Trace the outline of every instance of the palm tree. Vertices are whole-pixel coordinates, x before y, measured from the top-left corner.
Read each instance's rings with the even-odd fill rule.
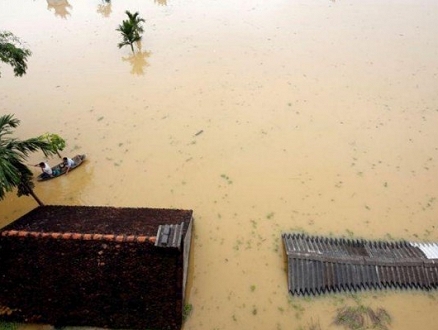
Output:
[[[127,17],[128,15],[128,20],[123,20],[122,22],[116,30],[122,33],[123,41],[118,44],[118,47],[121,48],[126,45],[130,45],[132,51],[134,54],[134,50],[133,43],[141,40],[142,36],[141,35],[144,31],[141,23],[146,21],[139,17],[139,12],[132,13],[126,10]]]
[[[35,194],[33,190],[34,185],[32,181],[32,173],[25,163],[28,157],[31,152],[41,151],[47,156],[55,153],[50,144],[42,139],[41,137],[24,140],[19,140],[8,136],[12,133],[12,129],[17,127],[20,122],[11,115],[4,115],[0,117],[0,200],[4,199],[6,192],[11,192],[13,188],[17,188],[17,195],[20,196],[24,195],[28,196],[30,195],[36,200],[39,205],[44,205],[41,201]]]
[[[130,45],[132,51],[134,54],[134,50],[133,43],[141,40],[141,38],[136,31],[135,25],[128,21],[124,20],[117,30],[121,32],[123,39],[123,41],[118,44],[118,47],[121,48],[126,45]]]
[[[136,31],[139,37],[144,31],[144,30],[141,24],[142,23],[146,22],[145,21],[142,17],[141,19],[138,12],[132,13],[127,10],[125,12],[127,15],[130,23],[131,22],[135,27]]]

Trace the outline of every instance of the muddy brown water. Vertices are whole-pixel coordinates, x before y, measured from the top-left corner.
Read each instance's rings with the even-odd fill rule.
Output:
[[[88,162],[64,178],[36,184],[36,193],[48,204],[133,206],[194,209],[195,237],[188,301],[194,308],[183,329],[309,329],[318,324],[321,329],[337,329],[332,320],[338,307],[357,304],[386,309],[393,319],[391,329],[437,329],[438,293],[410,291],[367,292],[305,299],[288,296],[284,254],[280,236],[283,231],[301,230],[311,234],[386,239],[437,241],[438,133],[438,4],[435,0],[325,1],[302,0],[244,1],[102,1],[0,1],[0,28],[10,30],[27,42],[32,52],[27,75],[15,79],[10,68],[1,63],[0,94],[0,114],[13,113],[22,121],[14,136],[25,138],[48,132],[58,133],[69,142],[64,154],[87,153]],[[115,30],[127,10],[138,11],[146,21],[142,47],[133,55],[128,47],[118,50],[119,35]],[[0,204],[2,226],[37,206],[33,199],[10,194]],[[22,329],[45,329],[49,326],[21,325]],[[33,154],[28,162],[39,163],[43,155]]]

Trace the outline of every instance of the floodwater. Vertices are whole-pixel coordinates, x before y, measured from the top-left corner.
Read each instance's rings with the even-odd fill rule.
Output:
[[[46,204],[101,205],[194,209],[195,236],[188,302],[194,307],[184,330],[273,329],[337,329],[333,322],[338,307],[359,305],[384,308],[392,317],[391,329],[438,329],[438,293],[411,291],[370,292],[303,299],[288,296],[283,246],[279,235],[285,231],[304,231],[310,234],[379,239],[400,239],[437,242],[438,132],[438,2],[434,0],[275,0],[265,1],[203,0],[114,0],[108,3],[101,0],[74,1],[70,0],[0,0],[0,29],[8,29],[24,40],[32,51],[27,75],[16,79],[8,66],[0,63],[0,114],[12,113],[22,121],[14,136],[24,139],[52,131],[67,139],[66,155],[87,154],[87,163],[64,178],[36,184],[36,192]],[[115,29],[125,17],[124,10],[138,11],[145,20],[143,41],[134,56],[128,46],[118,50],[119,34]],[[0,204],[2,226],[36,207],[34,200],[11,193]],[[42,161],[42,154],[32,154],[29,163]],[[21,325],[21,329],[42,329],[48,327]]]

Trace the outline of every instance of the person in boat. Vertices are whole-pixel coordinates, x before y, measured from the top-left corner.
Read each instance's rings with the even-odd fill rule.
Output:
[[[39,164],[35,165],[40,167],[42,171],[41,178],[44,179],[49,178],[53,176],[53,173],[52,169],[48,164],[44,162],[40,162]]]
[[[76,165],[74,161],[70,158],[66,157],[63,157],[63,165],[66,169],[66,170],[65,174],[69,174],[68,173],[72,167],[74,167]]]

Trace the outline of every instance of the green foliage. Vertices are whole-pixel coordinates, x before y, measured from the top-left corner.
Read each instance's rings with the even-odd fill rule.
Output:
[[[228,184],[232,184],[234,182],[225,174],[221,174],[221,178],[222,178],[227,181]]]
[[[9,322],[0,321],[0,330],[16,330],[18,328],[17,325],[17,324]]]
[[[14,129],[19,125],[20,121],[11,115],[4,115],[0,117],[0,200],[4,199],[6,193],[11,191],[16,187],[18,196],[25,195],[31,195],[38,201],[32,190],[33,184],[31,180],[33,175],[25,163],[30,153],[38,151],[42,151],[47,156],[55,154],[50,144],[39,137],[25,140],[20,140],[10,137]]]
[[[117,30],[120,31],[122,35],[123,41],[118,44],[118,47],[121,48],[126,45],[130,45],[132,51],[134,52],[133,43],[141,40],[141,37],[136,34],[134,25],[128,21],[123,21],[123,22],[119,27]]]
[[[40,137],[43,141],[45,141],[49,143],[53,151],[53,152],[57,153],[60,158],[61,156],[58,152],[64,150],[65,146],[66,146],[66,142],[63,138],[56,134],[52,133],[46,133]]]
[[[28,57],[32,54],[30,50],[22,46],[21,41],[12,33],[8,31],[0,31],[0,60],[3,62],[12,66],[15,76],[21,76],[25,74],[27,69],[27,61]],[[1,71],[0,74],[1,77]]]
[[[146,21],[140,17],[138,12],[133,13],[126,11],[128,18],[127,20],[123,20],[122,22],[116,30],[120,32],[122,36],[123,40],[118,45],[119,49],[129,44],[133,53],[134,51],[133,44],[141,40],[142,36],[141,35],[144,31],[141,23]]]
[[[376,329],[384,330],[388,330],[392,320],[390,316],[385,309],[379,308],[374,311],[372,308],[363,306],[364,305],[359,305],[354,307],[350,306],[345,306],[339,309],[338,310],[334,320],[334,324],[342,326],[344,329],[353,330]]]
[[[132,13],[127,10],[127,11],[124,12],[127,14],[129,22],[133,24],[135,28],[138,35],[142,34],[144,31],[144,30],[141,24],[145,22],[145,20],[140,17],[138,12]]]
[[[190,304],[186,303],[183,308],[183,320],[185,321],[190,315],[193,309],[193,308],[192,304]]]

